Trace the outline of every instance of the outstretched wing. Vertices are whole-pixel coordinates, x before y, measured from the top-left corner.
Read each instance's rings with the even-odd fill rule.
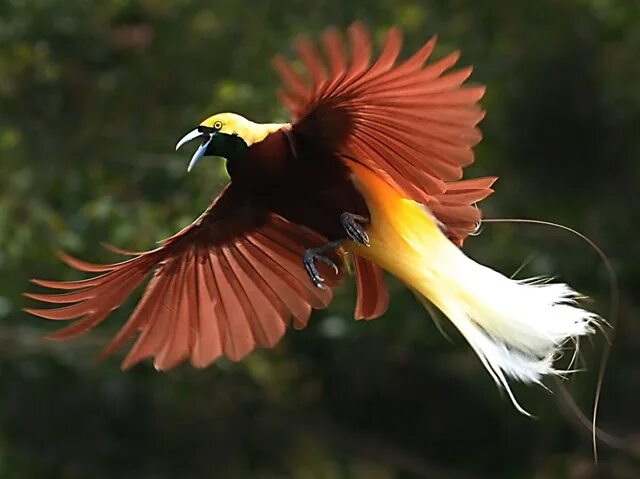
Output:
[[[301,257],[304,249],[323,244],[327,239],[306,228],[293,224],[255,204],[241,192],[229,184],[199,219],[152,251],[133,254],[127,261],[106,265],[89,264],[62,253],[61,259],[74,269],[99,274],[81,281],[60,281],[32,280],[38,285],[67,292],[54,294],[25,293],[27,297],[48,303],[67,304],[51,309],[25,309],[31,314],[54,320],[76,320],[72,324],[52,334],[52,338],[65,339],[77,336],[97,326],[115,309],[153,272],[144,294],[126,323],[102,352],[102,357],[111,353],[136,334],[137,339],[121,366],[127,368],[148,357],[153,357],[155,368],[162,370],[170,369],[188,357],[195,367],[205,367],[222,354],[233,360],[241,359],[257,346],[270,347],[280,340],[291,317],[295,328],[305,327],[312,308],[325,308],[332,299],[331,288],[320,289],[311,284],[302,266]],[[334,286],[338,278],[330,269],[320,266],[329,286]]]
[[[485,92],[484,87],[463,85],[471,73],[471,67],[451,71],[459,56],[457,52],[425,65],[435,46],[435,37],[430,40],[411,57],[400,63],[396,62],[402,43],[400,31],[390,29],[378,58],[372,63],[371,42],[366,29],[357,22],[348,29],[349,55],[345,51],[340,33],[332,28],[322,34],[321,42],[324,60],[310,41],[302,39],[295,46],[298,57],[307,74],[301,76],[293,65],[278,57],[273,62],[282,79],[284,88],[278,96],[293,118],[293,133],[301,157],[305,157],[305,149],[326,151],[338,160],[349,159],[361,163],[377,172],[409,197],[430,207],[446,227],[451,227],[450,238],[459,243],[474,229],[480,214],[473,204],[490,194],[494,177],[458,185],[464,167],[474,161],[473,146],[480,141],[481,135],[476,126],[485,114],[477,104]]]
[[[378,58],[373,63],[371,43],[367,30],[358,22],[348,28],[349,53],[345,51],[341,34],[335,29],[327,29],[321,36],[322,57],[310,41],[302,38],[294,44],[300,65],[291,64],[280,57],[274,58],[274,65],[283,82],[283,88],[278,93],[279,99],[292,115],[292,132],[300,157],[327,161],[327,155],[338,161],[348,159],[359,162],[374,170],[409,197],[424,204],[438,217],[452,241],[461,246],[466,237],[477,228],[482,213],[474,204],[490,195],[495,177],[461,181],[463,167],[474,161],[473,146],[480,141],[481,135],[476,126],[485,114],[477,103],[484,94],[484,86],[463,86],[471,73],[471,67],[451,71],[460,56],[457,52],[425,65],[436,44],[435,36],[408,59],[400,63],[396,63],[402,44],[401,32],[394,28],[389,31]],[[386,311],[388,297],[379,268],[359,257],[355,268],[358,291],[356,317],[371,319]],[[296,66],[302,66],[306,75],[299,74]]]

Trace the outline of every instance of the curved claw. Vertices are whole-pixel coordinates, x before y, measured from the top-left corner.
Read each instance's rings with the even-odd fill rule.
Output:
[[[341,222],[349,239],[354,242],[362,245],[369,246],[370,242],[369,237],[364,227],[361,223],[365,223],[369,221],[361,216],[346,212],[341,215]]]
[[[316,287],[323,289],[326,287],[323,284],[325,280],[320,274],[315,264],[315,260],[323,257],[311,250],[306,250],[303,255],[303,264],[307,273],[309,277]]]
[[[336,275],[339,273],[339,269],[335,262],[321,253],[330,249],[340,246],[340,241],[336,242],[332,242],[318,248],[313,248],[305,250],[302,258],[304,267],[309,277],[316,287],[323,289],[325,289],[324,284],[325,280],[320,274],[316,265],[316,261],[319,261],[332,268]]]
[[[316,255],[316,259],[322,262],[329,267],[333,269],[334,273],[337,275],[339,272],[338,266],[336,265],[334,261],[327,257],[322,255],[318,255],[317,257]]]

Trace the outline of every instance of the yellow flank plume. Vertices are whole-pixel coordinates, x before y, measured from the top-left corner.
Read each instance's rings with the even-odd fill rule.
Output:
[[[371,215],[371,222],[366,229],[371,242],[369,247],[350,242],[346,245],[349,250],[376,263],[414,289],[423,285],[427,281],[443,280],[437,276],[439,268],[435,264],[440,262],[442,267],[446,266],[446,260],[456,248],[442,233],[436,219],[421,205],[411,200],[404,198],[389,184],[366,167],[354,162],[350,162],[354,183],[366,201]],[[420,267],[425,259],[420,255],[425,247],[429,252],[430,266],[426,272]],[[437,305],[436,301],[428,296],[430,291],[417,290]]]
[[[217,129],[222,134],[236,135],[243,139],[248,147],[263,140],[270,134],[288,125],[285,123],[268,123],[264,124],[252,122],[240,115],[233,113],[220,113],[209,117],[199,125]]]
[[[513,280],[469,258],[447,238],[438,222],[426,207],[404,197],[392,186],[371,170],[351,161],[352,180],[365,199],[371,215],[371,222],[366,228],[371,242],[369,247],[349,242],[344,245],[348,250],[372,261],[401,280],[421,297],[436,306],[455,326],[467,340],[498,385],[506,390],[517,409],[526,414],[513,397],[507,377],[522,381],[539,383],[543,375],[565,373],[554,368],[553,364],[567,341],[576,341],[581,336],[593,332],[597,316],[577,306],[576,300],[580,296],[566,285],[538,280]]]

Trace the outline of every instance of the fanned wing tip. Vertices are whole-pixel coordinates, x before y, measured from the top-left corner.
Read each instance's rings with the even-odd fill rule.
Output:
[[[323,30],[320,35],[321,38],[325,37],[331,37],[340,39],[342,38],[342,34],[341,29],[340,29],[334,25],[327,25]]]
[[[346,28],[351,29],[360,29],[367,30],[366,25],[360,20],[356,19]]]
[[[403,38],[403,35],[402,30],[395,26],[392,26],[392,27],[388,29],[386,35],[385,39],[385,43],[387,43],[393,40],[395,42],[401,43]]]
[[[89,278],[89,279],[74,281],[61,281],[38,279],[30,279],[30,282],[39,286],[47,288],[63,290],[73,290],[87,287],[91,286],[95,284],[97,280],[94,278]]]
[[[471,64],[467,66],[461,67],[448,75],[448,77],[455,80],[456,86],[458,86],[465,82],[470,77],[473,72],[474,68]]]
[[[336,136],[335,132],[325,131],[339,112],[351,128],[337,128],[351,134],[338,140],[344,151],[377,171],[384,171],[412,199],[422,202],[445,192],[445,182],[461,179],[463,167],[474,161],[472,147],[482,139],[481,133],[475,127],[485,114],[476,104],[485,92],[485,87],[464,85],[473,71],[471,66],[449,71],[461,57],[458,49],[426,65],[439,37],[433,35],[421,48],[405,61],[394,65],[401,46],[401,35],[398,29],[389,29],[380,53],[372,66],[370,62],[370,38],[365,26],[355,21],[346,31],[347,43],[340,31],[331,26],[322,32],[320,42],[325,61],[309,61],[310,53],[306,51],[307,61],[300,56],[310,78],[321,78],[311,70],[325,63],[330,76],[320,86],[308,89],[306,102],[291,95],[291,82],[284,78],[283,84],[288,94],[278,96],[288,109],[303,116],[295,119],[294,129],[303,134],[313,135],[321,131],[324,137]]]
[[[417,51],[407,60],[405,62],[403,66],[409,65],[413,65],[417,68],[421,67],[424,62],[430,57],[434,50],[438,40],[438,36],[439,35],[435,34]]]
[[[122,248],[111,244],[106,242],[100,242],[101,246],[107,250],[114,253],[125,256],[138,256],[145,253],[143,252],[138,252]]]
[[[326,80],[327,76],[326,68],[313,43],[305,36],[304,36],[297,39],[294,45],[294,49],[308,71],[308,75],[312,82],[311,87],[312,91],[322,86]]]
[[[79,301],[83,298],[77,299],[75,298],[76,293],[48,294],[39,293],[23,292],[22,295],[27,298],[38,301],[57,304],[63,303],[74,303]],[[84,293],[83,289],[78,293]]]
[[[109,312],[93,312],[80,319],[68,326],[58,330],[45,336],[46,339],[53,340],[65,340],[77,337],[95,327],[105,319]]]
[[[475,121],[474,126],[478,124],[485,118],[486,114],[486,110],[482,109],[483,108],[478,108],[477,120]]]
[[[75,334],[70,334],[69,329],[76,326],[76,325],[80,324],[80,321],[69,326],[48,334],[44,336],[45,339],[55,341],[61,341],[71,339],[78,335],[82,332]],[[74,330],[77,328],[73,328]]]
[[[347,29],[347,31],[351,39],[352,43],[354,42],[362,41],[370,43],[370,39],[369,32],[364,23],[358,20],[351,23]]]
[[[44,316],[40,315],[39,312],[42,311],[47,311],[45,310],[40,310],[40,309],[24,307],[25,308],[21,308],[21,312],[22,311],[26,313],[44,318]],[[26,296],[29,297],[26,294],[22,293]]]
[[[22,311],[26,312],[26,313],[46,319],[55,320],[63,320],[72,319],[74,316],[66,317],[66,313],[67,311],[62,308],[41,309],[37,308],[22,308]]]
[[[257,347],[269,348],[278,342],[290,323],[297,328],[305,327],[312,308],[325,308],[332,298],[331,290],[317,290],[307,278],[300,261],[303,249],[323,241],[317,234],[274,216],[270,222],[247,235],[244,239],[199,251],[175,259],[179,264],[172,274],[154,276],[155,285],[150,287],[127,323],[99,356],[103,357],[115,350],[127,339],[140,332],[121,365],[123,371],[148,358],[153,358],[153,365],[158,370],[168,370],[187,358],[193,367],[204,368],[223,355],[233,361],[239,361]],[[333,286],[341,278],[320,266],[329,286]],[[172,305],[172,311],[160,306],[163,297]],[[158,335],[159,330],[165,331],[164,335]]]
[[[485,94],[487,89],[486,85],[471,85],[466,88],[473,89],[477,92],[479,96],[478,97],[476,101],[476,102],[483,98]],[[486,113],[483,109],[483,113],[485,113],[486,115]]]
[[[465,238],[476,231],[482,216],[480,211],[476,204],[495,192],[491,187],[498,178],[491,176],[458,181],[447,183],[447,189],[445,193],[434,197],[427,205],[428,209],[445,225],[448,238],[458,246],[462,246]]]
[[[279,72],[282,67],[287,63],[285,59],[282,55],[278,54],[277,54],[273,56],[271,60],[271,64],[274,69]]]
[[[67,265],[77,270],[85,272],[104,272],[109,271],[113,269],[115,265],[110,264],[104,265],[96,264],[84,261],[74,257],[67,253],[63,251],[58,251],[57,254],[58,258]]]
[[[301,99],[306,97],[307,92],[307,88],[304,80],[282,56],[276,55],[272,61],[272,65],[276,70],[285,84],[289,94],[292,94]]]
[[[321,35],[321,39],[327,59],[329,63],[331,77],[336,78],[346,70],[346,61],[343,46],[343,40],[341,32],[337,28],[330,26],[323,31]]]
[[[487,176],[483,177],[470,179],[459,180],[454,182],[447,183],[447,192],[474,191],[491,188],[498,179],[500,177],[494,176]]]
[[[490,176],[481,178],[485,182],[484,185],[485,188],[492,188],[495,183],[499,178],[498,176]]]

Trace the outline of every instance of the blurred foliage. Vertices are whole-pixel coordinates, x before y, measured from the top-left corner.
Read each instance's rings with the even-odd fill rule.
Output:
[[[640,329],[637,321],[640,247],[633,234],[640,216],[640,61],[640,2],[621,0],[540,0],[535,2],[488,0],[390,0],[341,2],[337,0],[175,0],[1,0],[0,13],[0,478],[367,478],[640,478]],[[144,365],[122,374],[116,357],[96,365],[91,358],[131,310],[131,301],[102,328],[70,343],[52,343],[40,338],[55,325],[20,314],[29,277],[78,278],[54,258],[59,248],[95,261],[113,259],[97,246],[101,240],[132,249],[146,249],[194,219],[225,181],[223,165],[213,159],[192,175],[185,175],[186,155],[172,151],[176,140],[206,115],[231,109],[258,121],[285,118],[275,99],[276,77],[268,63],[275,52],[291,53],[291,40],[298,34],[315,35],[328,24],[343,26],[362,19],[380,39],[390,24],[405,30],[405,54],[435,33],[441,34],[436,57],[459,47],[463,64],[475,64],[474,81],[488,84],[484,137],[468,175],[498,174],[497,193],[482,205],[488,217],[531,217],[559,222],[583,231],[606,249],[621,283],[621,320],[603,390],[599,425],[622,441],[600,445],[600,464],[593,463],[589,434],[551,381],[552,395],[541,388],[516,386],[517,395],[538,420],[519,416],[496,388],[471,351],[452,330],[449,344],[409,293],[391,279],[392,305],[384,318],[368,323],[351,320],[354,291],[350,281],[340,291],[332,308],[315,314],[307,331],[290,332],[273,351],[257,351],[240,364],[221,361],[201,372],[185,366],[163,375]],[[555,274],[594,298],[593,307],[606,317],[609,301],[606,275],[595,254],[577,239],[542,226],[488,225],[465,245],[471,256],[508,273],[529,261],[520,275]],[[564,382],[582,409],[590,415],[603,337],[581,347],[587,370]]]

